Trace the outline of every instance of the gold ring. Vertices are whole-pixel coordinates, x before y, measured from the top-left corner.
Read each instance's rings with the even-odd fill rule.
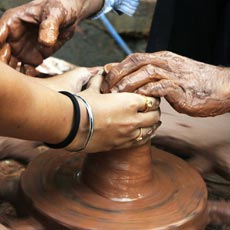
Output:
[[[140,132],[137,138],[136,137],[136,141],[140,141],[143,140],[142,133],[142,128],[138,128],[140,129]]]
[[[145,101],[145,108],[143,112],[148,112],[150,109],[151,108],[153,107],[153,101],[148,98],[145,96],[144,95]]]

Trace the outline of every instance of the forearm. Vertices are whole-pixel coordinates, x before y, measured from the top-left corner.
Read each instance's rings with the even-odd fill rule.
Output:
[[[76,0],[77,9],[81,9],[77,16],[78,17],[78,21],[82,21],[82,20],[92,16],[94,15],[101,10],[104,4],[104,0],[87,0],[82,1]]]
[[[20,138],[24,139],[42,141],[52,143],[58,143],[64,140],[71,128],[73,116],[73,107],[71,101],[65,96],[38,84],[33,83],[24,76],[1,63],[0,64],[1,71],[0,76],[1,87],[0,94],[0,135]]]
[[[73,92],[74,84],[68,84],[68,79],[64,79],[66,78],[62,76],[64,75],[56,75],[58,76],[53,76],[45,78],[33,77],[27,76],[28,80],[36,84],[39,84],[57,92],[60,91],[66,91]]]

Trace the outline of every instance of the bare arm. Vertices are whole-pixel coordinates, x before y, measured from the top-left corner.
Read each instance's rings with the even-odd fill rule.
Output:
[[[52,90],[41,84],[36,82],[12,69],[4,64],[0,62],[0,84],[0,135],[19,138],[23,139],[41,141],[56,144],[62,142],[68,135],[72,127],[73,117],[73,106],[71,100],[67,97]],[[118,94],[100,94],[100,86],[103,78],[99,75],[91,79],[88,89],[78,93],[91,105],[94,117],[94,132],[89,144],[85,150],[87,152],[95,152],[141,145],[149,141],[150,137],[149,133],[153,134],[158,127],[160,116],[159,105],[159,101],[153,98],[149,98],[152,102],[152,106],[149,112],[144,112],[146,108],[146,99],[142,96],[130,93]],[[80,105],[81,117],[79,129],[77,134],[71,144],[66,147],[69,150],[75,150],[84,144],[88,131],[89,126],[87,112],[83,103],[78,100]],[[142,128],[143,140],[137,143],[136,139],[140,133],[140,128]]]
[[[0,76],[1,87],[0,94],[0,106],[1,110],[0,115],[0,135],[14,137],[31,140],[43,141],[51,143],[58,143],[65,139],[71,128],[73,116],[73,110],[71,101],[65,96],[49,89],[39,84],[35,84],[21,74],[13,70],[0,62],[1,73]],[[63,128],[56,128],[61,127]]]

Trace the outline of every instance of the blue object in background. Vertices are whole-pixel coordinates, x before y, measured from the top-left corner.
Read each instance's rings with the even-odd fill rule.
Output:
[[[132,52],[131,50],[122,38],[118,33],[114,27],[110,22],[105,15],[103,15],[99,18],[106,28],[110,34],[114,39],[117,43],[127,55],[131,54]]]

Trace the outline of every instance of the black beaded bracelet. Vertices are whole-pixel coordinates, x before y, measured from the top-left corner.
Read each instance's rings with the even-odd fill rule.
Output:
[[[64,141],[61,142],[57,144],[53,144],[45,143],[48,147],[56,149],[61,148],[63,148],[69,145],[73,140],[76,137],[78,130],[80,122],[80,109],[79,104],[75,96],[72,94],[66,91],[59,91],[59,93],[63,94],[69,97],[71,100],[73,104],[74,111],[73,116],[73,123],[72,128],[69,134]]]

